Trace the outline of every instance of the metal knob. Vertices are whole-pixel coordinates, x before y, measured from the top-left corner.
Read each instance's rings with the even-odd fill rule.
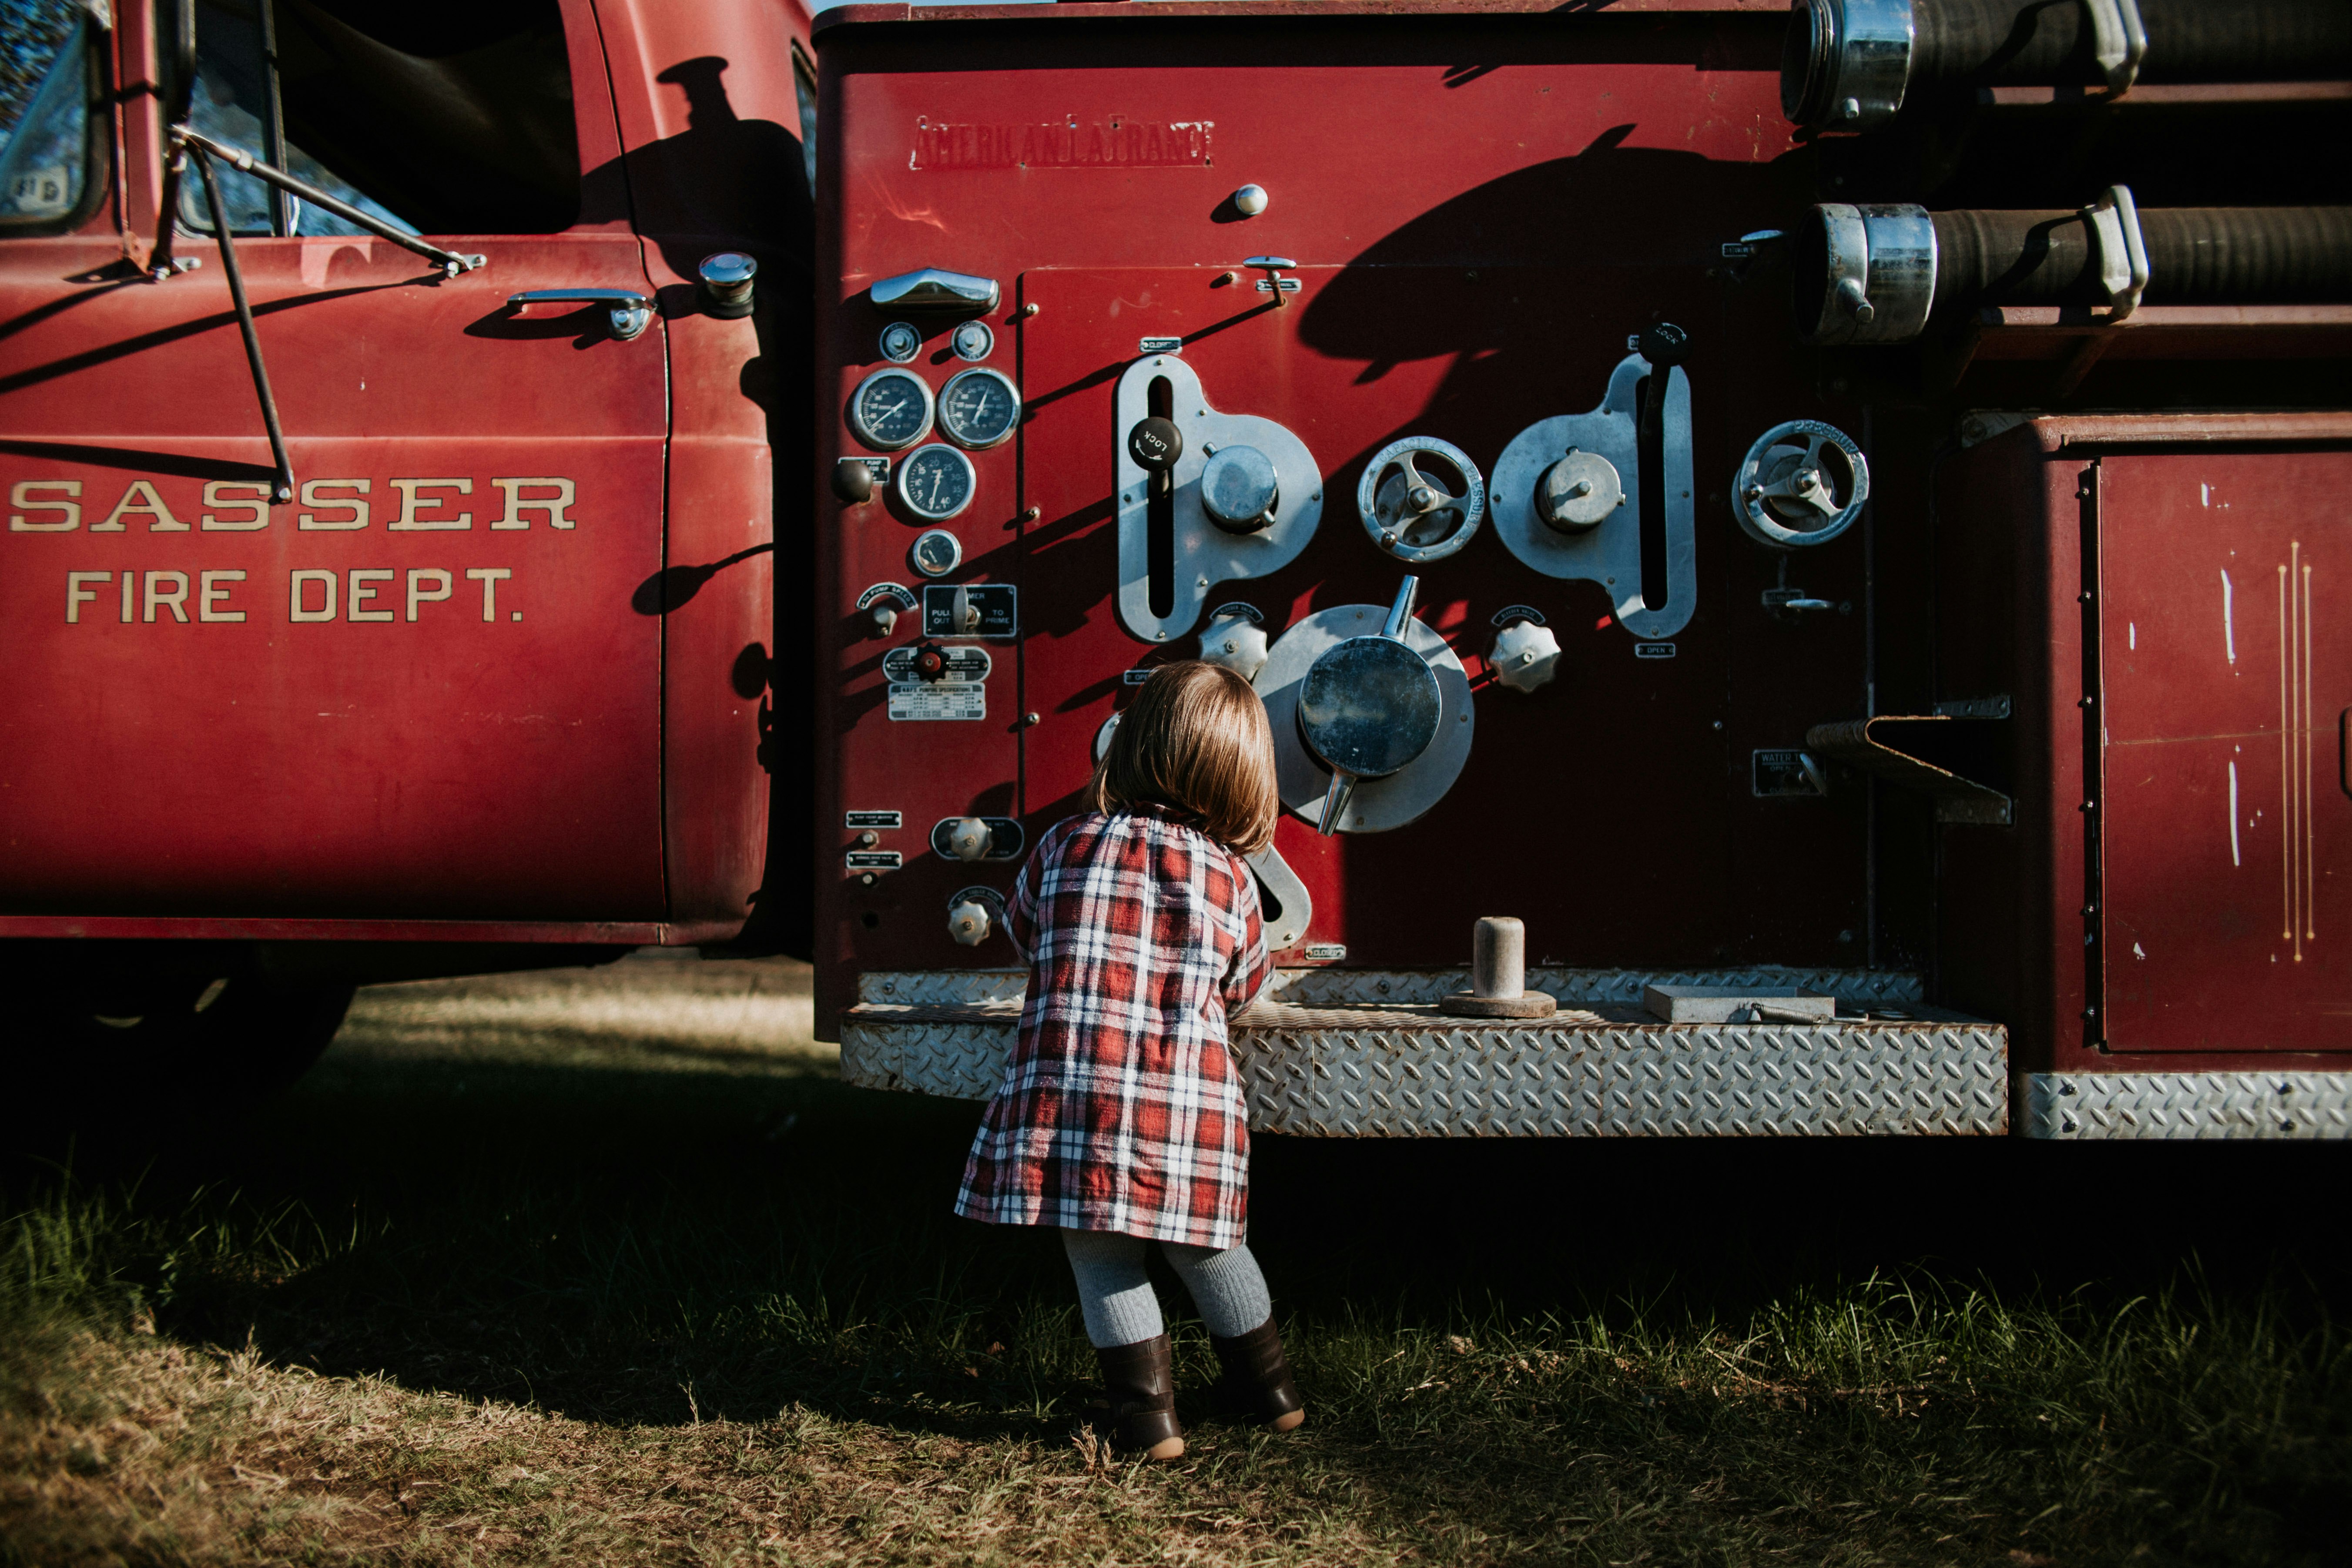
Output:
[[[738,319],[750,315],[754,308],[754,279],[757,270],[757,259],[740,251],[724,251],[703,258],[698,269],[708,314],[719,319]]]
[[[975,899],[965,899],[954,904],[949,911],[949,931],[953,940],[961,945],[976,946],[987,940],[992,930],[992,912],[988,905]]]
[[[977,946],[987,940],[1004,915],[1003,897],[991,888],[973,886],[959,889],[948,901],[948,931],[952,940],[961,946]]]
[[[968,862],[979,861],[986,858],[992,846],[992,832],[986,822],[976,816],[966,816],[956,821],[948,833],[949,847],[958,860]]]
[[[1269,658],[1269,640],[1262,626],[1236,612],[1213,620],[1200,637],[1201,658],[1234,670],[1244,679],[1254,680]]]
[[[836,499],[848,505],[864,504],[872,499],[876,483],[874,468],[862,458],[848,458],[837,459],[831,481],[831,489]]]
[[[876,604],[872,608],[870,614],[877,635],[887,637],[894,629],[898,617],[898,611],[895,605],[887,600]]]
[[[1153,416],[1138,422],[1129,434],[1128,446],[1130,457],[1140,467],[1154,473],[1172,468],[1183,450],[1183,438],[1180,428],[1171,420],[1162,416]]]
[[[1555,634],[1547,626],[1524,619],[1513,620],[1497,634],[1488,660],[1498,683],[1514,691],[1528,693],[1554,679],[1561,650]]]

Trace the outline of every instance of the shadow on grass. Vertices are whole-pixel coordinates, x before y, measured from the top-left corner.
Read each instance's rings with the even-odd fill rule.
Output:
[[[1595,1510],[1706,1510],[1762,1531],[1717,1543],[1838,1540],[1862,1500],[1982,1496],[2001,1525],[1975,1546],[2016,1543],[2019,1475],[2111,1452],[2106,1420],[2151,1422],[2096,1327],[2200,1265],[2206,1295],[2181,1322],[2300,1315],[2259,1335],[2307,1330],[2352,1298],[2352,1223],[2342,1205],[2347,1152],[2330,1148],[2033,1146],[2013,1142],[1336,1142],[1262,1137],[1255,1161],[1253,1239],[1296,1337],[1317,1424],[1291,1451],[1353,1479],[1366,1503],[1404,1517],[1440,1509],[1462,1527],[1537,1550]],[[167,1335],[256,1349],[270,1360],[626,1427],[761,1421],[797,1407],[904,1434],[1059,1447],[1091,1366],[1051,1234],[982,1227],[948,1215],[978,1107],[844,1088],[820,1053],[562,1032],[472,1033],[414,1020],[347,1037],[290,1096],[237,1126],[197,1130],[160,1157],[81,1169],[82,1184],[130,1181],[158,1239],[126,1271]],[[2245,1477],[2265,1552],[2289,1562],[2348,1528],[2334,1463]],[[1195,1324],[1179,1330],[1188,1384],[1210,1375],[1205,1342]],[[2202,1442],[2219,1462],[2237,1395],[2223,1393]],[[2010,1384],[1980,1388],[1945,1359],[1976,1353]],[[2109,1458],[2119,1485],[2189,1472]],[[1256,1451],[1251,1437],[1209,1434],[1204,1453]],[[1932,1534],[1966,1510],[1925,1509],[1916,1528]],[[2128,1537],[2103,1494],[2076,1500]],[[2151,1444],[2188,1444],[2179,1409]],[[2072,1331],[2021,1304],[2056,1302]],[[2128,1351],[2162,1357],[2169,1328]]]

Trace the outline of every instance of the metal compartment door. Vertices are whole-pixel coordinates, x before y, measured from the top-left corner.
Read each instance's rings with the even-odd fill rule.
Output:
[[[2098,483],[2104,756],[2104,939],[2108,1047],[2116,1051],[2312,1051],[2352,1048],[2352,790],[2347,790],[2346,712],[2352,708],[2352,624],[2345,591],[2352,572],[2352,451],[2131,455],[2105,458]]]

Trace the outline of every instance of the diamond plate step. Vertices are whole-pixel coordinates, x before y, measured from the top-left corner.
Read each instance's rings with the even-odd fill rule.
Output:
[[[2149,1073],[2122,1074],[2033,1074],[2026,1076],[2026,1135],[2063,1141],[2126,1139],[2352,1140],[2352,1073]]]
[[[1665,1025],[1622,1005],[1566,1011],[1538,1026],[1445,1017],[1428,1005],[1320,1007],[1263,1002],[1233,1022],[1233,1046],[1255,1130],[1314,1136],[1574,1136],[2002,1134],[2010,1124],[2005,1027],[1923,1006],[1904,997],[1909,1020],[1802,1025]],[[1017,1027],[1019,1003],[1001,996],[977,1003],[856,1005],[843,1016],[842,1074],[852,1084],[982,1100],[995,1089]]]

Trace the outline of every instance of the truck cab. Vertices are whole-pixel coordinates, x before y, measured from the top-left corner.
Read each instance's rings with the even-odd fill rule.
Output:
[[[805,333],[814,89],[806,11],[791,0],[677,7],[627,0],[502,0],[419,7],[355,0],[162,0],[110,6],[47,0],[16,8],[0,163],[0,480],[7,500],[0,625],[10,689],[0,708],[0,958],[26,1010],[7,1026],[32,1057],[105,1060],[152,1038],[182,1060],[304,1060],[325,1042],[353,984],[373,978],[578,961],[643,943],[801,941],[793,832],[782,876],[768,858],[772,810],[800,821],[797,751],[773,740],[803,656],[782,647],[773,608],[777,458],[805,444]]]

